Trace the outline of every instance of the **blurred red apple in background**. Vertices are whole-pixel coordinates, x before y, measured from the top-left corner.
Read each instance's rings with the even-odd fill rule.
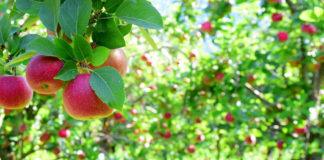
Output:
[[[277,35],[278,40],[281,44],[281,42],[286,42],[288,39],[288,34],[285,32],[279,32]]]

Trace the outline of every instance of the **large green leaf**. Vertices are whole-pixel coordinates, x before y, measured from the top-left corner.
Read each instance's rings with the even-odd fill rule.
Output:
[[[58,23],[58,14],[60,7],[60,0],[45,0],[42,5],[39,12],[39,17],[42,22],[46,27],[46,28],[55,33]]]
[[[314,14],[321,19],[324,20],[324,9],[319,7],[314,7]]]
[[[147,30],[146,32],[143,28],[139,27],[141,32],[142,32],[142,33],[144,37],[149,43],[153,49],[157,49],[157,45],[156,44],[152,38],[147,32]]]
[[[11,27],[9,17],[9,15],[5,14],[4,14],[1,19],[0,22],[0,44],[4,44],[7,40],[9,38],[10,30],[11,32]]]
[[[39,37],[39,35],[35,34],[29,34],[25,35],[25,36],[21,38],[20,43],[20,48],[22,49],[27,47],[30,42]]]
[[[58,74],[53,78],[58,79],[59,79],[63,81],[69,81],[75,78],[78,74],[78,70],[75,62],[71,61],[67,61],[64,65],[63,67]]]
[[[92,88],[101,100],[109,106],[109,107],[114,108],[118,110],[122,110],[122,109],[125,99],[124,83],[122,78],[118,71],[113,68],[109,67],[105,67],[94,70],[90,79],[90,84]]]
[[[34,0],[16,0],[16,7],[20,10],[26,13],[28,13],[32,15],[36,15],[38,14],[40,9],[42,5],[42,2]]]
[[[66,60],[74,60],[74,56],[75,58],[72,47],[64,40],[62,39],[55,38],[54,41],[54,43],[56,51],[57,54],[61,56],[60,57]]]
[[[73,38],[73,48],[74,54],[78,61],[82,61],[86,59],[91,56],[92,50],[90,45],[83,37],[79,35],[75,35]]]
[[[93,41],[98,45],[104,46],[110,49],[114,49],[124,47],[126,44],[123,35],[119,30],[113,18],[108,18],[110,19],[102,19],[97,23],[96,28],[92,35]]]
[[[20,39],[19,37],[15,35],[15,36],[10,37],[8,40],[8,48],[9,52],[13,54],[17,52],[19,50],[20,46]]]
[[[8,63],[5,65],[5,68],[9,67],[11,65],[24,61],[29,59],[35,56],[36,55],[38,54],[34,52],[28,52],[30,53],[26,53],[19,56],[12,60]]]
[[[300,19],[306,22],[317,22],[319,20],[313,10],[309,9],[310,10],[306,10],[301,13],[299,17]]]
[[[124,0],[106,0],[105,6],[104,6],[108,13],[114,13]]]
[[[132,28],[132,24],[119,24],[118,27],[119,31],[121,32],[123,36],[125,36],[129,33],[130,33]]]
[[[98,10],[102,9],[103,5],[103,4],[102,0],[92,0],[92,8],[93,8],[97,10]]]
[[[70,38],[75,34],[79,34],[81,35],[85,33],[90,17],[92,6],[92,1],[90,0],[66,0],[62,5],[59,12],[59,23],[61,27],[68,37]]]
[[[52,41],[46,38],[40,37],[33,39],[27,46],[26,49],[29,52],[35,52],[43,55],[50,56],[60,56],[56,53],[55,46]]]
[[[162,18],[159,12],[149,3],[145,0],[125,0],[118,8],[116,12],[116,16],[125,21],[128,23],[134,24],[145,28],[160,29],[164,28],[163,27],[163,23]]]
[[[110,50],[108,48],[101,46],[97,47],[93,50],[93,52],[91,58],[91,64],[97,67],[98,66],[102,65],[107,59],[110,52]]]
[[[24,25],[23,23],[22,29],[26,29],[26,30],[34,25],[39,19],[40,18],[36,15],[31,15],[29,16],[28,17],[26,21],[25,19]]]

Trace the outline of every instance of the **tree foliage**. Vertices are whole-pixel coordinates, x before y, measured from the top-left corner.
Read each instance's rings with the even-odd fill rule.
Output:
[[[0,159],[7,159],[161,159],[313,159],[322,159],[324,154],[324,111],[323,106],[324,48],[324,6],[322,1],[310,0],[238,0],[234,1],[222,0],[199,1],[185,0],[172,3],[159,1],[131,0],[10,0],[0,3],[0,75],[25,75],[28,61],[38,54],[56,57],[65,64],[55,78],[65,82],[64,89],[79,73],[92,73],[90,80],[91,87],[100,100],[116,111],[110,117],[82,121],[74,119],[64,110],[62,89],[52,95],[43,95],[34,93],[31,103],[22,110],[0,109]],[[103,64],[109,55],[109,51],[124,47],[128,60],[128,73],[123,77],[112,66],[95,69],[88,66],[98,67]]]

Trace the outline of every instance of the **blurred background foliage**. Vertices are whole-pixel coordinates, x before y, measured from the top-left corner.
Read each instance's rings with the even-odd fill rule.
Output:
[[[153,5],[157,7],[164,17],[164,29],[158,31],[148,30],[158,48],[153,50],[138,27],[133,27],[131,34],[125,37],[127,43],[125,48],[129,64],[128,73],[124,78],[127,98],[123,111],[119,112],[122,116],[116,114],[108,118],[83,121],[75,120],[67,115],[62,107],[62,90],[55,95],[45,96],[35,94],[32,103],[25,110],[17,111],[0,110],[0,155],[10,154],[13,159],[172,159],[318,159],[324,158],[324,127],[323,86],[323,75],[324,65],[318,60],[324,53],[320,47],[324,42],[324,14],[317,16],[308,15],[301,17],[304,11],[324,8],[322,0],[287,0],[279,3],[275,0],[189,0],[171,1],[152,0]],[[38,21],[28,32],[46,36],[46,28]],[[316,33],[312,35],[302,32],[301,26],[309,23],[316,27]],[[290,38],[285,42],[279,44],[277,34],[280,32],[287,32]],[[69,129],[72,135],[66,139],[58,137],[59,129]],[[281,13],[284,18],[279,22],[274,23],[270,17],[275,13]],[[209,32],[202,32],[201,25],[206,22],[210,22],[213,30]],[[1,1],[0,11],[5,12],[13,1]],[[296,134],[294,130],[306,126],[308,130],[306,134]],[[23,75],[27,62],[16,67],[18,73]],[[17,13],[17,19],[11,23],[20,25],[24,15]],[[225,117],[230,112],[235,120],[233,123],[226,122]],[[45,132],[51,137],[47,142],[41,141],[40,138]],[[250,136],[256,137],[256,141],[249,145],[245,139]],[[186,148],[194,144],[195,152],[190,154]],[[277,141],[284,141],[283,150],[277,147]],[[57,156],[53,152],[56,147],[61,151]],[[25,125],[26,129],[21,131],[21,125]]]

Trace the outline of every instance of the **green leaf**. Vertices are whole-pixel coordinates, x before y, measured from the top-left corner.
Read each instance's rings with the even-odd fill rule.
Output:
[[[114,108],[118,110],[122,110],[122,109],[125,99],[124,83],[122,78],[118,71],[111,67],[103,67],[92,71],[94,72],[92,74],[92,75],[90,79],[90,84],[92,88],[101,100],[109,106],[109,107]]]
[[[114,49],[123,47],[127,44],[126,43],[122,34],[119,30],[113,18],[108,18],[110,19],[102,19],[97,23],[96,28],[92,35],[93,41],[98,45],[104,46],[110,49]]]
[[[20,46],[20,38],[18,36],[14,36],[8,39],[8,48],[9,52],[13,54],[17,52],[19,50]]]
[[[140,29],[140,30],[145,38],[149,43],[153,49],[158,49],[156,44],[152,38],[143,28],[139,27]]]
[[[86,39],[79,35],[75,35],[73,38],[73,48],[74,54],[78,61],[82,61],[86,59],[91,55],[92,51],[92,49],[89,43],[88,43]]]
[[[119,24],[118,27],[119,31],[121,32],[123,36],[126,36],[129,32],[130,34],[130,32],[132,28],[132,24]]]
[[[71,61],[67,61],[64,65],[62,69],[60,71],[54,78],[55,79],[59,79],[63,81],[69,81],[75,78],[78,74],[78,70],[75,62]]]
[[[92,6],[92,1],[90,0],[66,0],[62,5],[59,12],[59,23],[61,27],[68,37],[70,38],[75,34],[79,34],[81,35],[85,33],[90,17]]]
[[[105,6],[104,6],[108,13],[112,13],[116,12],[117,8],[121,5],[124,0],[106,0]]]
[[[322,19],[324,19],[324,9],[319,7],[314,7],[314,12],[316,16]]]
[[[36,15],[38,14],[40,9],[42,5],[42,2],[34,0],[16,0],[16,7],[20,10],[26,13],[28,13],[32,15]]]
[[[301,13],[299,17],[300,19],[306,22],[317,22],[318,20],[317,16],[316,15],[313,11],[314,10],[309,10],[311,9],[307,10],[306,10]]]
[[[108,48],[101,46],[97,47],[93,50],[91,61],[91,63],[92,65],[97,67],[103,64],[107,59],[110,52],[110,50]]]
[[[39,19],[40,19],[47,29],[55,33],[58,23],[58,14],[60,7],[60,0],[45,0],[42,5],[42,8],[41,6],[38,16],[39,14]]]
[[[25,36],[21,38],[20,43],[20,47],[21,49],[27,47],[30,42],[39,37],[39,35],[35,34],[29,34],[25,35]]]
[[[38,53],[43,55],[50,56],[58,56],[60,55],[56,54],[55,46],[52,41],[46,38],[38,37],[32,41],[27,45],[26,50],[30,52],[30,51]]]
[[[9,38],[10,30],[11,32],[11,27],[9,17],[9,15],[5,14],[4,14],[1,19],[0,22],[0,44],[4,44],[7,40]]]
[[[101,10],[103,6],[103,4],[102,0],[92,0],[92,8],[96,9],[97,10]]]
[[[63,39],[55,38],[54,40],[55,50],[56,48],[56,53],[62,58],[65,60],[74,60],[74,55],[72,47],[64,40]]]
[[[5,68],[6,68],[11,65],[24,61],[29,59],[35,56],[36,54],[37,56],[37,53],[31,52],[27,53],[26,53],[19,56],[9,62],[10,63],[5,64]]]
[[[36,15],[32,15],[28,17],[26,21],[25,19],[24,25],[23,23],[22,29],[28,29],[29,28],[39,20],[39,17]]]
[[[164,28],[163,27],[163,23],[162,18],[159,12],[149,3],[145,0],[125,0],[119,7],[116,12],[116,16],[125,21],[128,23],[134,24],[145,28],[160,29]]]

